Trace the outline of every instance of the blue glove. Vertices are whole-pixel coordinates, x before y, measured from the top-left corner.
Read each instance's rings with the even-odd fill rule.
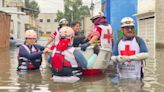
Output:
[[[90,44],[91,43],[85,43],[80,46],[81,48],[81,50],[85,51],[86,49]]]

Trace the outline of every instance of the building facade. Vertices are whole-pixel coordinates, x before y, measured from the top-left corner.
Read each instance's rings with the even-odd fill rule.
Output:
[[[156,26],[155,27],[156,31],[155,29],[156,35],[156,41],[158,47],[158,44],[163,44],[164,46],[164,30],[163,32],[164,28],[164,6],[163,8],[164,4],[164,0],[155,0],[155,2],[153,2],[155,5],[155,16],[156,22],[155,21]]]
[[[3,7],[4,7],[4,0],[0,0],[0,8]]]
[[[58,21],[56,19],[56,13],[40,13],[37,19],[37,23],[39,27],[39,30],[43,32],[45,34],[52,34],[58,26]]]
[[[155,8],[155,0],[138,0],[138,7],[136,16],[138,17],[138,35],[143,38],[144,38],[144,39],[146,42],[148,47],[149,53],[149,58],[155,59],[156,53],[156,40],[157,42],[159,38],[159,43],[160,41],[159,37],[158,39],[156,35],[158,35],[155,33],[158,33],[158,32],[155,30],[160,29],[157,25],[158,25],[157,20],[157,16],[160,16],[157,14],[155,14],[156,9]],[[159,36],[161,34],[159,31]],[[158,21],[160,21],[159,18]]]
[[[24,37],[25,27],[25,23],[26,19],[25,21],[26,14],[23,12],[21,12],[21,7],[24,7],[24,3],[20,0],[20,1],[11,0],[13,1],[7,0],[1,0],[3,1],[2,3],[4,4],[3,7],[0,8],[0,10],[8,13],[11,15],[11,23],[10,32],[15,39],[22,39],[23,41]]]

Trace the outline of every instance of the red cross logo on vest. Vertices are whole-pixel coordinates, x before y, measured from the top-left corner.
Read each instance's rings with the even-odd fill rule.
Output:
[[[125,45],[125,50],[123,51],[121,51],[121,55],[128,56],[134,55],[135,53],[135,51],[133,50],[130,51],[130,45]]]
[[[110,30],[108,28],[107,33],[108,34],[104,34],[104,39],[107,39],[108,41],[108,43],[110,43],[110,39],[112,39],[112,35],[110,34]]]

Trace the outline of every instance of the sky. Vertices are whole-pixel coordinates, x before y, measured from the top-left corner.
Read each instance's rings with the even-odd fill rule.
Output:
[[[43,13],[57,13],[58,10],[63,11],[64,9],[64,5],[63,0],[36,0],[34,1],[38,2],[40,8],[40,12]]]
[[[37,3],[38,1],[38,5],[39,3],[41,13],[57,13],[58,10],[63,11],[64,9],[64,5],[63,0],[35,0]],[[92,0],[83,0],[83,4],[85,5],[89,5],[87,6],[90,7],[91,1]],[[93,1],[95,4],[101,1],[102,0],[93,0]]]

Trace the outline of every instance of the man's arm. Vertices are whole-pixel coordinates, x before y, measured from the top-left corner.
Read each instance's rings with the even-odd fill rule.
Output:
[[[42,51],[34,53],[30,53],[26,51],[26,49],[22,46],[20,46],[19,49],[19,55],[20,57],[24,57],[30,60],[34,60],[40,58],[41,58],[41,54],[44,53]]]

